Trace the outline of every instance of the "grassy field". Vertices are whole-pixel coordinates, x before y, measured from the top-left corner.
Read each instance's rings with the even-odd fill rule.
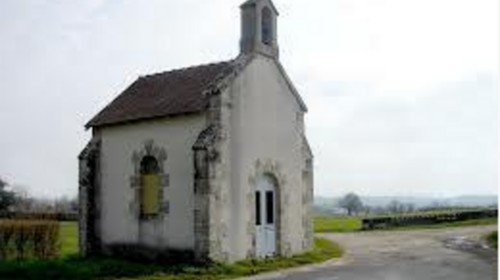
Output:
[[[360,231],[362,227],[362,217],[334,216],[328,217],[324,216],[320,216],[314,218],[314,226],[315,232],[321,233],[330,232],[347,232]],[[485,219],[479,219],[456,222],[443,223],[431,225],[422,225],[406,226],[383,229],[378,230],[405,230],[428,229],[451,227],[473,226],[482,225],[489,225],[498,223],[498,218],[487,218]]]
[[[241,277],[269,271],[325,261],[342,255],[342,247],[325,239],[315,239],[315,245],[314,249],[306,253],[287,258],[279,258],[263,260],[244,261],[229,265],[223,264],[216,264],[204,267],[188,265],[170,265],[149,263],[145,264],[107,258],[81,258],[77,256],[77,228],[76,223],[62,223],[61,230],[61,238],[62,252],[60,258],[52,260],[36,260],[21,262],[12,261],[6,262],[0,262],[0,279],[19,280],[92,280],[102,279],[111,280],[119,279],[152,280],[167,280],[178,279],[203,280],[226,279]]]
[[[319,233],[326,232],[349,232],[361,230],[361,219],[357,217],[350,217],[346,216],[338,217],[329,217],[322,216],[314,218],[314,230]]]
[[[75,222],[62,222],[61,225],[61,256],[65,257],[68,256],[74,255],[78,253],[78,232],[77,223]]]

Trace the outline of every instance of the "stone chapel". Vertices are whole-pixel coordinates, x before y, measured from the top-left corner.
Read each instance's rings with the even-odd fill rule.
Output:
[[[123,252],[123,248],[136,248],[150,256],[172,257],[177,253],[187,254],[195,260],[232,262],[244,259],[278,256],[290,256],[310,249],[313,244],[312,214],[313,184],[313,156],[305,134],[304,118],[307,108],[279,60],[278,35],[278,11],[270,0],[248,0],[240,6],[241,16],[240,54],[235,58],[225,61],[183,68],[140,77],[88,122],[85,127],[92,130],[92,137],[79,156],[80,250],[83,255],[105,254],[111,255]]]

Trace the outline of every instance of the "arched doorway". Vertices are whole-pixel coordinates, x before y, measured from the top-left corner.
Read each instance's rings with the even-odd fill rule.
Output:
[[[277,197],[278,199],[277,193],[276,180],[271,176],[265,175],[258,180],[255,191],[255,218],[256,236],[255,243],[256,247],[255,250],[257,257],[267,257],[276,255],[277,251]]]

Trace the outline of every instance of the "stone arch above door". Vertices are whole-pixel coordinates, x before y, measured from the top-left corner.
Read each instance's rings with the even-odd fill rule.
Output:
[[[256,257],[256,250],[255,213],[254,209],[255,199],[255,190],[259,180],[263,176],[267,176],[273,179],[275,184],[276,194],[276,251],[278,255],[288,255],[291,250],[289,242],[286,242],[283,237],[283,229],[286,222],[286,216],[283,211],[283,206],[289,201],[288,194],[284,191],[286,184],[286,177],[281,171],[280,162],[269,159],[263,160],[259,159],[255,161],[253,170],[248,179],[250,187],[246,195],[247,204],[246,204],[248,216],[246,228],[247,228],[247,238],[248,246],[247,257],[252,258]]]
[[[140,217],[140,198],[141,176],[141,162],[144,157],[153,157],[158,162],[158,166],[160,179],[160,186],[159,193],[160,209],[157,218],[161,219],[167,214],[169,213],[169,201],[165,199],[165,189],[169,186],[170,180],[169,174],[165,172],[165,163],[167,159],[167,154],[165,148],[155,145],[154,140],[148,140],[143,143],[142,147],[132,153],[131,161],[133,165],[134,173],[130,178],[130,186],[134,191],[133,198],[129,205],[130,210],[138,220]]]

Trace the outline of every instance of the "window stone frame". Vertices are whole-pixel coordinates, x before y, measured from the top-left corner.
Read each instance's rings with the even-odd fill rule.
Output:
[[[131,213],[138,221],[162,219],[170,213],[169,200],[165,199],[165,193],[170,184],[170,174],[165,173],[165,162],[168,157],[165,149],[157,145],[155,145],[154,140],[148,140],[143,143],[141,148],[132,153],[131,161],[134,168],[134,173],[130,178],[130,186],[134,191],[132,200],[129,206]],[[150,156],[156,159],[159,169],[158,173],[160,180],[159,193],[160,209],[158,214],[145,216],[141,215],[140,210],[141,173],[141,161],[145,156]]]

